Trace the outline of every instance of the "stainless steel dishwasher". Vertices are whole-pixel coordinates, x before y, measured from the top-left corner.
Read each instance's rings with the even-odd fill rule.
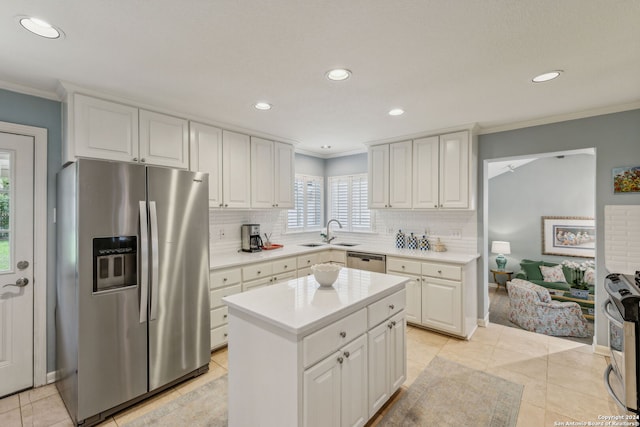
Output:
[[[347,251],[347,267],[350,268],[365,270],[375,272],[386,273],[386,256],[382,255]]]

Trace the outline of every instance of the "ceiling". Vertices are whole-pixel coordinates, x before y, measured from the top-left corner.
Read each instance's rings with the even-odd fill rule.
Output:
[[[476,123],[485,128],[622,105],[640,105],[640,2],[615,0],[421,0],[179,0],[1,0],[0,5],[0,81],[40,93],[54,93],[60,81],[148,105],[298,143],[298,151],[330,156],[363,150],[363,143]],[[65,38],[51,41],[28,33],[17,24],[18,15],[30,15],[44,19],[65,31]],[[335,66],[351,69],[352,77],[344,82],[330,82],[324,74]],[[541,84],[531,83],[533,75],[556,69],[565,71],[557,80]],[[272,103],[270,111],[258,111],[252,107],[257,100]],[[405,115],[393,117],[386,113],[395,106],[405,109]],[[320,145],[332,145],[330,150],[321,150]]]

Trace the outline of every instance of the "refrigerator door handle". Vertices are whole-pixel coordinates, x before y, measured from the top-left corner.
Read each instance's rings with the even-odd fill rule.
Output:
[[[158,306],[158,285],[159,281],[158,279],[159,265],[158,242],[158,227],[156,203],[155,201],[149,201],[151,237],[151,281],[150,279],[151,287],[151,301],[150,320],[155,320],[157,316]]]
[[[147,215],[148,213],[146,201],[139,201],[140,234],[140,276],[140,317],[139,322],[144,324],[147,320],[148,294],[149,283],[148,264],[149,251],[148,246],[148,226]]]

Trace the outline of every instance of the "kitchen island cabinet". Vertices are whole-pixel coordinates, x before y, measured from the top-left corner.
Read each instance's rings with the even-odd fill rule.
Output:
[[[406,298],[404,288],[407,278],[344,268],[333,287],[321,288],[312,275],[223,298],[229,309],[229,426],[259,425],[264,426],[363,425],[376,413],[371,411],[385,402],[406,379],[406,350],[404,309]],[[369,384],[376,384],[383,393],[373,394]],[[369,356],[369,342],[375,342],[375,355]],[[375,332],[375,340],[369,337]]]

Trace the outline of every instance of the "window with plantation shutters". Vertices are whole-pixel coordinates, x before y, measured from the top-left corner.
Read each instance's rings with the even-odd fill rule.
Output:
[[[367,206],[367,197],[368,187],[367,174],[357,174],[359,175],[338,176],[328,177],[329,207],[329,217],[340,221],[343,226],[342,231],[373,231],[372,213]]]
[[[295,208],[288,211],[287,222],[287,231],[309,231],[321,229],[323,222],[323,214],[324,208],[323,193],[324,181],[323,177],[312,176],[308,176],[296,174],[294,182],[294,198]]]

